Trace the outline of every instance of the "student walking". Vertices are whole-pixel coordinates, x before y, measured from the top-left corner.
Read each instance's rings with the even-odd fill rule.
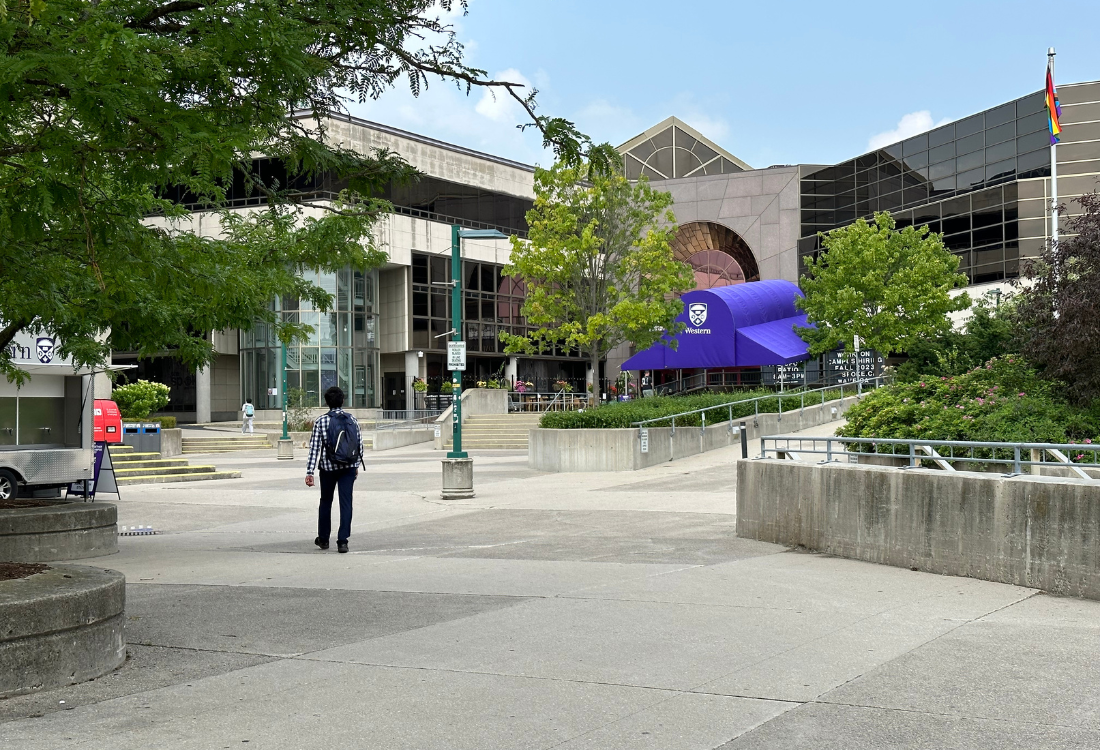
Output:
[[[255,410],[251,398],[248,398],[242,406],[242,434],[254,434],[253,426]]]
[[[339,387],[331,387],[323,394],[330,411],[315,421],[310,440],[305,482],[308,487],[314,486],[314,471],[319,468],[320,490],[318,533],[314,543],[322,550],[328,549],[331,529],[331,514],[334,492],[339,491],[340,523],[337,535],[338,552],[348,553],[348,541],[351,531],[353,486],[360,466],[364,467],[362,434],[357,419],[342,410],[345,395]]]

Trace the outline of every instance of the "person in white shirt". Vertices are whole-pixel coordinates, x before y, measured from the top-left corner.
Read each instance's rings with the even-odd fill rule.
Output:
[[[254,434],[253,424],[255,409],[251,398],[247,398],[241,409],[242,415],[242,434]]]

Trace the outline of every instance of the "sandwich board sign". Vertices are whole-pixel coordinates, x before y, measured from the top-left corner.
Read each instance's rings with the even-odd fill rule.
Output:
[[[448,371],[466,371],[466,342],[462,341],[452,341],[447,343],[448,367]]]

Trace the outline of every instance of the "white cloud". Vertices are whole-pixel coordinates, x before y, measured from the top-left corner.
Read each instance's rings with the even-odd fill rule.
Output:
[[[722,118],[715,118],[698,112],[686,112],[680,119],[717,144],[722,145],[723,140],[730,134],[729,122]]]
[[[922,110],[906,114],[900,119],[895,129],[879,133],[870,138],[868,144],[869,150],[875,150],[930,130],[950,121],[947,117],[935,123],[929,110]]]
[[[475,108],[477,113],[495,122],[517,124],[522,120],[526,119],[526,113],[518,102],[504,89],[487,88],[483,91],[482,95]],[[510,68],[500,72],[495,76],[493,80],[521,84],[525,89],[517,92],[521,96],[532,87],[531,82],[524,75],[514,68]]]

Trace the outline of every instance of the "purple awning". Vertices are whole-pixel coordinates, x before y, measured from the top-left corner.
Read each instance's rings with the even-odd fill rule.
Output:
[[[728,286],[686,293],[683,297],[684,311],[678,318],[687,328],[676,337],[677,347],[673,351],[667,338],[628,359],[622,366],[622,370],[638,370],[712,368],[787,364],[808,358],[808,346],[795,332],[795,326],[807,326],[806,316],[797,310],[794,300],[803,295],[795,283],[779,280],[770,280]]]

